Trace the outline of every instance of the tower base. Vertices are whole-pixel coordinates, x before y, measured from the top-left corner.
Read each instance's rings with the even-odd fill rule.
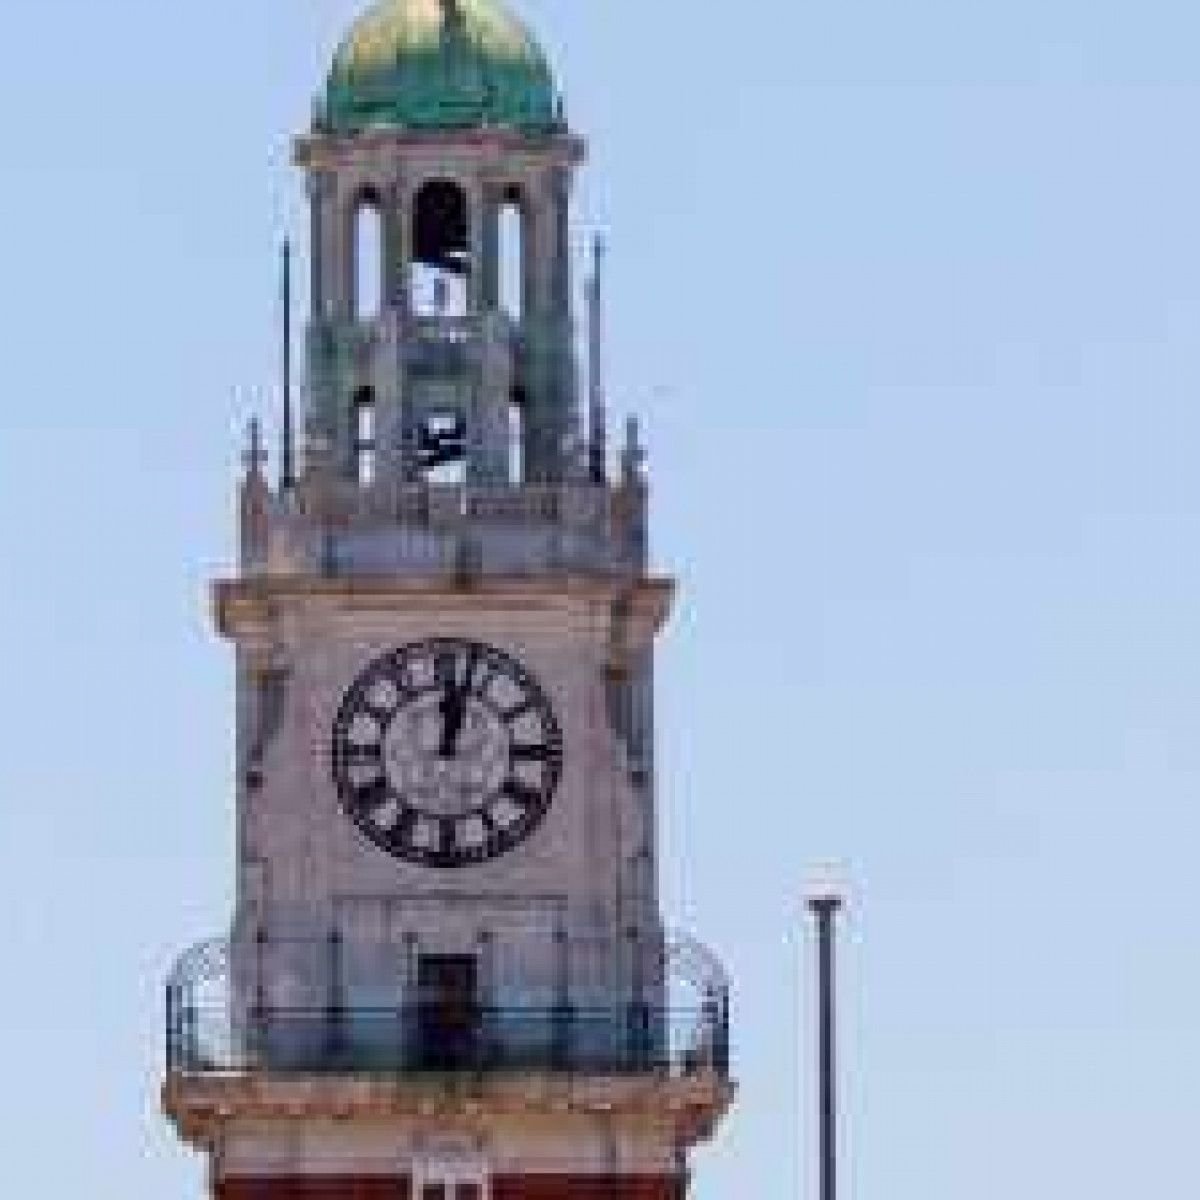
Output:
[[[501,1079],[446,1077],[419,1080],[303,1079],[260,1076],[171,1077],[164,1088],[164,1107],[185,1140],[210,1155],[213,1200],[682,1200],[687,1191],[686,1158],[690,1147],[708,1138],[732,1100],[732,1085],[711,1073],[687,1077],[647,1076],[624,1078],[526,1076]]]

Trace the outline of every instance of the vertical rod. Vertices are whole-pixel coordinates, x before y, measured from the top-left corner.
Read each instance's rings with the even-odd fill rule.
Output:
[[[607,418],[603,372],[603,271],[604,243],[598,236],[593,242],[593,266],[588,288],[589,328],[589,475],[592,483],[603,484],[607,478]]]
[[[295,486],[294,455],[294,440],[291,376],[292,339],[291,322],[291,261],[292,257],[290,239],[285,239],[283,247],[283,304],[282,361],[283,419],[281,469],[281,486],[283,491],[289,491]]]
[[[820,1200],[837,1200],[837,1133],[835,923],[841,904],[840,898],[834,895],[824,895],[810,899],[809,906],[816,917],[818,945],[818,1025],[819,1059],[818,1095],[819,1103],[819,1173]]]

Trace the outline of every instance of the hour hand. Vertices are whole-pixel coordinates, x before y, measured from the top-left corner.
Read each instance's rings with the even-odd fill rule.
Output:
[[[443,720],[442,737],[439,754],[444,759],[452,759],[456,757],[459,738],[464,724],[466,712],[466,698],[465,689],[459,688],[453,680],[448,680],[445,685],[440,709]]]

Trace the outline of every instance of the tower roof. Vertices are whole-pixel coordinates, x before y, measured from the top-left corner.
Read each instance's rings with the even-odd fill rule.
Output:
[[[352,133],[375,127],[441,130],[497,126],[533,132],[552,130],[561,124],[559,93],[549,62],[533,34],[498,0],[378,0],[351,28],[334,57],[317,123],[335,133]]]

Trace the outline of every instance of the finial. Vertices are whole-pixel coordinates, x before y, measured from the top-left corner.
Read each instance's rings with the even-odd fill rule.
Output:
[[[589,476],[587,447],[579,432],[577,420],[571,420],[562,439],[563,469],[563,478],[566,483],[583,484],[588,482]]]
[[[462,37],[464,30],[464,23],[461,0],[439,0],[442,17],[442,37],[448,41],[452,41]]]
[[[647,455],[641,440],[640,423],[637,416],[630,416],[626,423],[626,436],[622,459],[622,475],[625,485],[636,485],[643,480],[643,471]]]
[[[251,418],[248,424],[247,447],[245,455],[245,464],[248,477],[254,479],[261,479],[263,474],[263,468],[267,460],[267,453],[263,439],[260,419],[256,416]]]

